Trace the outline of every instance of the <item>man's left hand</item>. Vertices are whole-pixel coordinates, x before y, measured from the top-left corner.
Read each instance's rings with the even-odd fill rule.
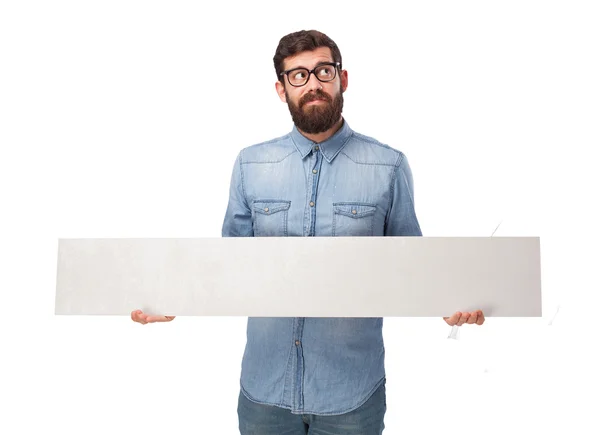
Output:
[[[485,320],[482,310],[479,310],[471,312],[457,312],[450,317],[443,317],[447,324],[451,326],[460,326],[464,324],[473,324],[482,325]]]

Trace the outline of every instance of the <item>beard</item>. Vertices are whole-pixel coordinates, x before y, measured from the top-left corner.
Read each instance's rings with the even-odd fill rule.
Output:
[[[336,124],[340,119],[343,107],[343,99],[341,87],[336,97],[332,99],[330,95],[321,90],[317,90],[306,94],[299,100],[298,105],[292,102],[286,92],[288,107],[294,123],[299,130],[309,134],[316,134],[324,132],[328,130]],[[315,100],[322,100],[326,103],[307,106],[304,105]]]

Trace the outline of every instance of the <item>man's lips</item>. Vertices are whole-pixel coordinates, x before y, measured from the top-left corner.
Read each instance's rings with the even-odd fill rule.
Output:
[[[315,99],[304,103],[303,106],[305,105],[320,104],[325,103],[328,101],[324,99]]]

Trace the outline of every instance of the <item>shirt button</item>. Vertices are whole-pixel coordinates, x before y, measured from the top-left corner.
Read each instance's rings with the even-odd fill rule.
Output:
[[[357,212],[356,210],[352,210],[351,212],[354,216],[355,214],[356,216]]]
[[[318,171],[315,169],[313,169],[312,172],[313,174],[317,174]]]
[[[315,203],[312,201],[308,204],[312,207],[314,207]]]
[[[298,340],[296,340],[295,343],[296,346],[299,346],[300,345],[300,341]]]
[[[316,151],[320,150],[319,149],[319,146],[315,146],[314,149]]]
[[[268,208],[264,208],[265,213],[266,212],[269,212],[269,208],[267,207]]]

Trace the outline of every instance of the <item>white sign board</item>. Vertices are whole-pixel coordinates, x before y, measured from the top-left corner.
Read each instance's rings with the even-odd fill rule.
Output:
[[[55,314],[83,315],[128,315],[137,308],[148,313],[185,316],[326,317],[450,316],[455,312],[482,309],[486,317],[499,316],[539,317],[541,313],[540,246],[538,237],[319,237],[302,238],[251,237],[241,238],[141,239],[59,239]]]

